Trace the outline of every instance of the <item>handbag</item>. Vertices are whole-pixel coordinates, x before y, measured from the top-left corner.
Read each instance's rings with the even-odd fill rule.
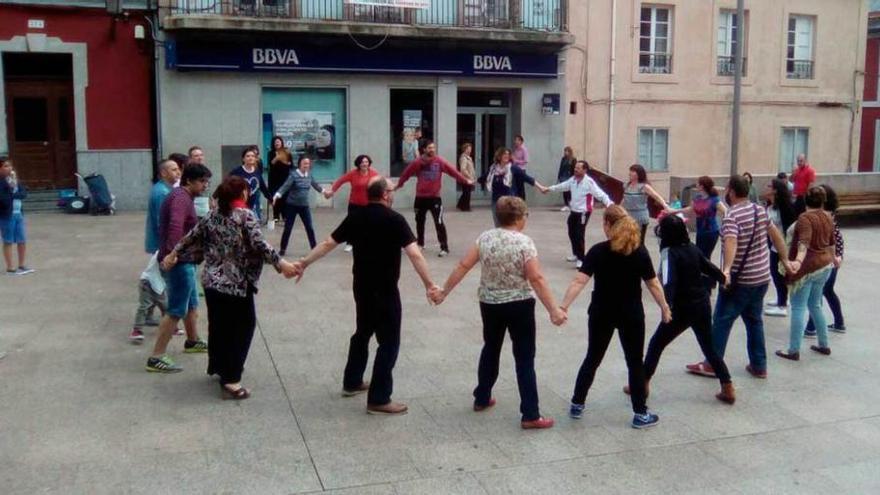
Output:
[[[741,265],[745,263],[751,251],[754,241],[758,226],[757,227],[758,217],[758,206],[753,204],[754,212],[753,227],[753,231],[741,261]],[[732,268],[730,278],[727,285],[721,287],[721,290],[727,293],[730,293],[734,291],[737,285],[737,281],[742,268],[740,265],[735,273]]]

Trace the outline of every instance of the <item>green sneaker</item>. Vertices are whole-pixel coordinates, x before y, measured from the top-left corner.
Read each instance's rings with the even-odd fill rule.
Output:
[[[186,340],[184,347],[184,353],[206,353],[208,350],[208,344],[201,340],[194,341]]]
[[[169,356],[166,355],[159,358],[153,357],[148,358],[146,369],[148,372],[165,373],[175,373],[182,372],[183,368],[176,364]]]

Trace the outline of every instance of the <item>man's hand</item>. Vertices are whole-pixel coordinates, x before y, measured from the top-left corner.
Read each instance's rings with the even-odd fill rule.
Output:
[[[168,271],[172,269],[177,263],[178,259],[176,251],[172,251],[164,257],[161,263],[161,266],[164,271]]]
[[[306,267],[302,260],[300,260],[292,263],[294,272],[294,277],[296,277],[296,283],[299,283],[301,279],[304,274]]]
[[[784,262],[784,264],[786,271],[792,274],[796,274],[800,269],[803,263],[797,260],[788,262]]]
[[[296,276],[299,272],[293,263],[283,259],[281,259],[279,263],[280,272],[285,278],[290,279]]]
[[[724,277],[723,287],[727,288],[730,286],[731,280],[731,273],[729,269],[722,272]]]
[[[333,192],[330,190],[324,190],[323,193],[323,195],[325,199],[329,199],[333,196]]]
[[[668,304],[664,305],[661,309],[661,318],[664,324],[665,323],[670,323],[672,320],[672,314],[671,309]]]

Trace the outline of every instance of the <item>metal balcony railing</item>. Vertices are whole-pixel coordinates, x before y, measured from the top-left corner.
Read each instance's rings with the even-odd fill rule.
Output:
[[[787,72],[787,77],[790,79],[813,79],[813,66],[814,64],[812,60],[800,60],[788,59],[786,64]]]
[[[287,18],[307,20],[363,22],[434,26],[485,28],[562,32],[566,31],[567,8],[569,0],[431,0],[427,8],[421,9],[351,3],[346,0],[168,0],[167,11],[172,15],[213,15],[260,18]],[[373,0],[377,4],[383,0]]]
[[[648,74],[672,74],[672,53],[641,52],[639,56],[639,73]]]
[[[736,65],[734,56],[717,56],[717,76],[735,76]],[[747,70],[747,58],[743,56],[743,68],[742,73],[745,77]]]

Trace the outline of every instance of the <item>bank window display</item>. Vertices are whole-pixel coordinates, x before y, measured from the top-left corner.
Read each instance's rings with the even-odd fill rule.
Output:
[[[390,89],[390,111],[391,155],[390,175],[396,178],[400,175],[407,164],[416,159],[420,154],[425,142],[434,139],[434,90],[410,89]]]
[[[264,155],[268,156],[273,136],[280,136],[296,163],[301,156],[308,156],[312,161],[312,172],[317,181],[324,182],[331,182],[346,171],[347,136],[346,94],[344,89],[308,88],[267,88],[263,90],[262,106],[263,126],[262,135]]]

